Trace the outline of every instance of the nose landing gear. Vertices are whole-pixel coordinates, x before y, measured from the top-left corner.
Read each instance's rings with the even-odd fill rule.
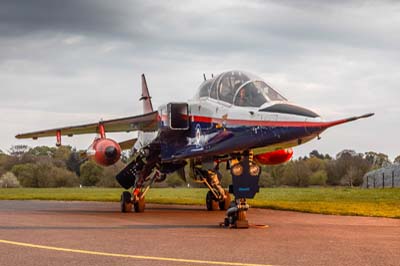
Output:
[[[124,191],[121,195],[120,204],[121,208],[121,212],[125,213],[127,212],[131,212],[132,210],[132,197],[130,192],[128,191]]]
[[[148,191],[153,183],[165,179],[165,175],[160,172],[155,166],[155,163],[151,162],[145,162],[142,157],[139,156],[137,159],[132,162],[124,169],[119,173],[116,177],[118,181],[124,188],[128,189],[132,187],[134,188],[131,194],[129,191],[124,191],[121,195],[121,212],[132,212],[132,206],[135,212],[144,212],[145,208],[145,196]]]

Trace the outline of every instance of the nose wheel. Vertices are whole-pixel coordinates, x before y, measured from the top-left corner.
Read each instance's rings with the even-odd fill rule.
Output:
[[[222,210],[226,210],[230,207],[231,201],[231,197],[229,193],[229,191],[225,190],[224,197],[220,200],[219,201],[219,209]]]
[[[126,191],[124,191],[121,195],[120,202],[121,212],[125,213],[127,212],[131,212],[132,210],[132,197],[130,192]]]
[[[158,170],[154,170],[148,177],[144,178],[137,178],[132,193],[128,191],[124,191],[121,195],[120,206],[121,204],[121,212],[131,212],[133,206],[134,211],[139,213],[145,211],[145,195],[149,190],[154,181],[164,177]]]
[[[214,193],[213,195],[212,191],[208,191],[206,195],[206,207],[208,211],[212,211],[217,210],[219,206],[217,205],[219,204],[217,200],[215,198]]]
[[[145,198],[143,194],[142,193],[138,193],[140,194],[136,197],[135,196],[134,203],[134,208],[135,212],[144,212],[145,208]]]

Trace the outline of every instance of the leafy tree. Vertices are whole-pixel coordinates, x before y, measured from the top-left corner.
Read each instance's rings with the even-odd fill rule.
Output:
[[[307,160],[305,162],[310,170],[310,171],[315,172],[326,169],[326,163],[323,158],[325,157],[323,156],[321,156],[321,158],[314,156],[315,157],[311,157]]]
[[[9,154],[14,157],[19,157],[24,154],[29,150],[29,147],[26,145],[14,145],[10,147]]]
[[[83,161],[80,156],[80,152],[74,151],[72,151],[69,156],[65,163],[68,170],[72,171],[73,173],[74,171],[77,176],[80,176],[80,167],[83,162]]]
[[[324,170],[319,170],[315,172],[313,172],[310,176],[309,181],[309,185],[314,185],[325,186],[327,181],[328,175],[327,177],[327,172]]]
[[[0,155],[0,176],[4,174],[7,171],[6,168],[9,158],[7,157],[10,157],[3,153],[1,154]]]
[[[36,164],[36,170],[35,175],[39,187],[70,187],[79,185],[78,177],[73,173],[64,168],[55,166],[50,159],[47,161],[42,161]]]
[[[388,155],[382,153],[378,153],[371,151],[370,152],[366,152],[365,155],[366,160],[371,164],[373,169],[377,169],[390,165],[391,163],[389,158]]]
[[[353,187],[353,185],[360,185],[361,182],[362,184],[362,178],[363,174],[361,169],[356,166],[351,165],[347,170],[341,181],[342,181],[342,184],[347,185],[351,187]]]
[[[261,171],[259,183],[260,187],[273,187],[274,185],[274,180],[271,175],[271,174],[265,171]]]
[[[168,174],[166,181],[167,185],[171,187],[176,187],[185,186],[186,184],[178,175],[177,173],[173,173],[169,175]]]
[[[64,168],[59,168],[54,165],[49,161],[44,160],[33,164],[31,163],[15,165],[12,169],[12,171],[17,177],[20,183],[24,187],[64,187],[75,186],[79,184],[77,176],[73,173]]]
[[[120,161],[115,164],[107,167],[105,167],[104,166],[102,175],[99,176],[99,180],[96,184],[96,186],[105,187],[120,187],[120,186],[115,177],[125,166],[126,165],[122,162]]]
[[[19,163],[19,158],[6,155],[0,155],[0,171],[5,171],[2,173],[4,173],[11,170],[11,169],[14,165]]]
[[[394,163],[399,164],[400,164],[400,155],[399,155],[394,159]]]
[[[66,162],[70,156],[70,155],[72,152],[72,147],[70,146],[61,146],[57,148],[56,148],[53,154],[53,158],[56,160],[60,160]]]
[[[309,157],[311,158],[315,157],[313,158],[323,159],[325,158],[323,154],[321,154],[316,150],[314,150],[309,153]]]
[[[285,163],[287,164],[271,165],[262,166],[262,173],[270,174],[269,175],[265,181],[273,186],[279,186],[284,185],[286,184],[284,178],[284,172],[289,163]]]
[[[339,185],[343,174],[339,169],[337,166],[337,161],[335,160],[331,160],[333,161],[328,162],[326,166],[327,180],[327,184],[332,185]]]
[[[293,161],[288,163],[285,168],[283,176],[286,185],[304,187],[309,185],[309,178],[311,174],[311,172],[304,160],[300,161]]]
[[[0,187],[3,188],[11,188],[18,187],[20,186],[19,182],[16,177],[12,172],[8,172],[4,174],[0,177]]]
[[[79,184],[79,179],[76,174],[64,168],[59,168],[54,166],[50,168],[49,177],[50,181],[48,184],[49,187],[71,187],[78,186]]]
[[[362,178],[365,173],[371,169],[371,165],[367,158],[363,158],[362,154],[358,154],[354,152],[342,152],[341,156],[337,156],[338,159],[327,164],[327,172],[328,176],[327,183],[331,185],[342,185],[346,184],[350,186],[356,185],[360,185],[362,182]]]
[[[31,148],[26,152],[34,156],[40,156],[49,157],[53,157],[54,154],[56,150],[57,149],[53,147],[43,146],[37,146],[33,148]]]
[[[38,183],[35,174],[36,168],[35,164],[29,163],[25,164],[20,164],[14,165],[11,170],[11,171],[17,178],[20,183],[23,187],[38,187]]]
[[[279,186],[284,184],[284,180],[283,180],[285,169],[286,168],[288,164],[279,164],[281,165],[272,166],[271,174],[272,180],[273,178],[274,184],[275,186]]]
[[[88,160],[80,166],[80,181],[83,186],[95,186],[100,179],[103,174],[103,168],[98,165],[92,160]]]

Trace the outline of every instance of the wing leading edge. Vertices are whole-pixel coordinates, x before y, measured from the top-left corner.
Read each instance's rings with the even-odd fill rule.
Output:
[[[125,132],[138,131],[138,130],[146,132],[156,131],[158,128],[158,112],[154,111],[143,115],[120,118],[110,120],[106,120],[95,123],[84,124],[75,126],[57,128],[45,130],[26,133],[19,134],[15,136],[18,139],[22,139],[29,138],[36,139],[46,137],[52,137],[57,135],[57,134],[70,136],[84,134],[94,134],[99,133],[100,129],[99,125],[103,125],[106,132]]]

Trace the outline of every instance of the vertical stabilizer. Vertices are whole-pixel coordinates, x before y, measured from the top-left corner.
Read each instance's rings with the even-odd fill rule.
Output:
[[[153,108],[150,95],[149,94],[147,83],[144,75],[143,73],[141,77],[142,85],[142,95],[140,99],[141,100],[143,100],[143,110],[144,114],[148,113],[153,112]]]

